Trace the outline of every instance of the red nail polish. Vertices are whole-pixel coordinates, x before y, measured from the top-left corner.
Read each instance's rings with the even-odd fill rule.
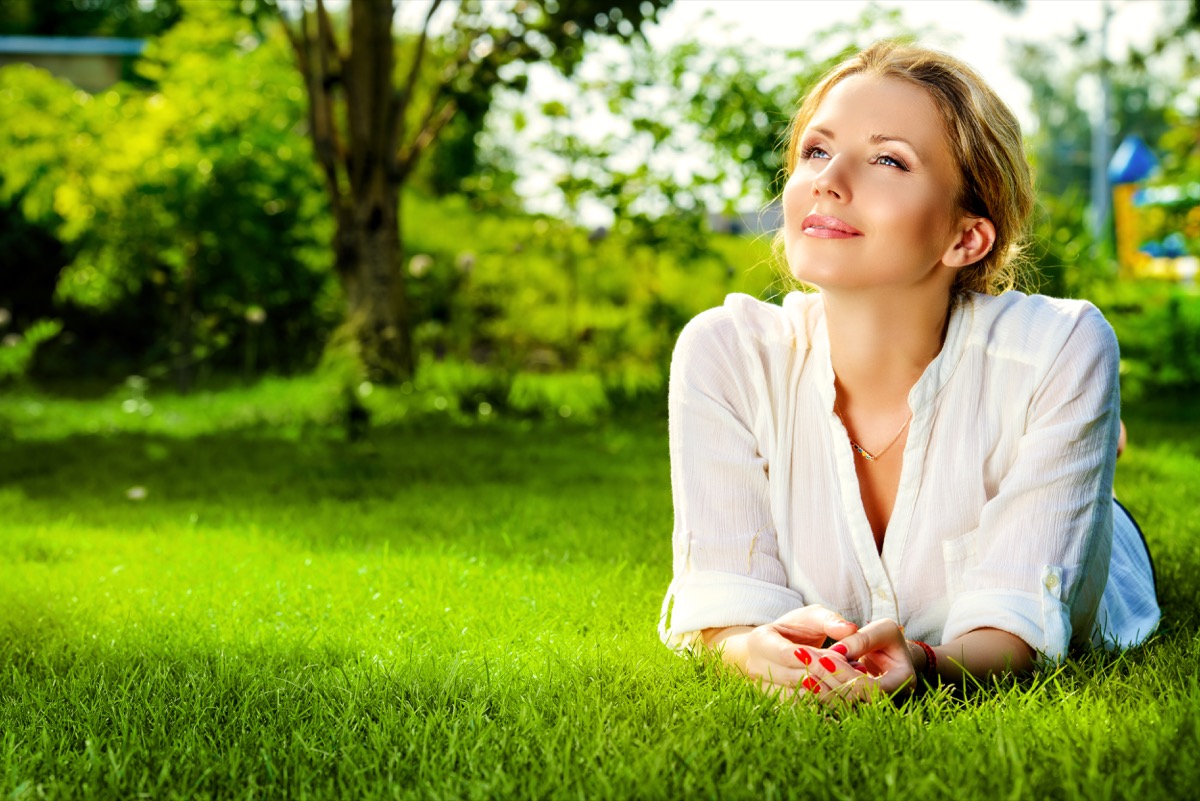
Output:
[[[836,672],[837,668],[836,664],[830,659],[826,657],[821,657],[819,661],[820,666],[831,673]]]
[[[829,649],[836,652],[843,656],[846,656],[848,652],[848,648],[844,644],[840,643],[836,643]]]
[[[805,666],[811,664],[812,659],[805,649],[799,648],[795,650],[795,655]]]
[[[820,684],[810,677],[805,677],[801,685],[806,689],[815,694],[819,692]]]
[[[863,673],[867,673],[866,668],[860,662],[854,661],[849,663],[853,668],[859,672]]]

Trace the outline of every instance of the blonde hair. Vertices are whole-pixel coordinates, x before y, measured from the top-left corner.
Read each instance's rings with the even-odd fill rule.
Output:
[[[901,79],[924,89],[939,110],[947,132],[948,142],[962,178],[956,204],[966,213],[991,220],[997,235],[992,249],[977,262],[959,270],[951,293],[957,297],[969,291],[997,294],[1023,283],[1023,253],[1035,197],[1031,172],[1025,156],[1020,124],[1007,106],[972,68],[945,53],[885,40],[875,44],[831,69],[806,96],[789,126],[784,168],[785,178],[791,176],[798,158],[801,136],[830,90],[847,77],[862,75]]]

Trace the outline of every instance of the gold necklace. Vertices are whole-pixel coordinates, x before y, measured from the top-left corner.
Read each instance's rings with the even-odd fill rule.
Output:
[[[837,401],[835,397],[834,411],[846,430],[849,441],[854,451],[863,457],[866,461],[871,462],[875,461],[884,455],[898,440],[908,426],[913,418],[913,413],[910,409],[910,414],[891,440],[883,449],[873,455],[855,441],[849,434],[848,427],[840,411]]]

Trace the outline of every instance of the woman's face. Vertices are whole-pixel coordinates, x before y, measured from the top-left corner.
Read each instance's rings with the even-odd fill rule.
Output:
[[[943,255],[958,240],[964,215],[955,205],[961,180],[938,111],[925,91],[903,80],[858,75],[842,80],[829,91],[801,136],[796,165],[783,193],[785,253],[792,273],[800,280],[823,289],[899,288],[931,282],[944,283],[948,292],[956,271],[941,262]]]

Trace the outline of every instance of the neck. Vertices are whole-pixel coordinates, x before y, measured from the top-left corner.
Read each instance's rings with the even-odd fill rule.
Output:
[[[907,405],[907,393],[941,350],[949,315],[949,297],[931,292],[929,297],[897,297],[896,293],[832,292],[822,291],[832,364],[836,377],[837,393],[842,409],[880,413]]]

